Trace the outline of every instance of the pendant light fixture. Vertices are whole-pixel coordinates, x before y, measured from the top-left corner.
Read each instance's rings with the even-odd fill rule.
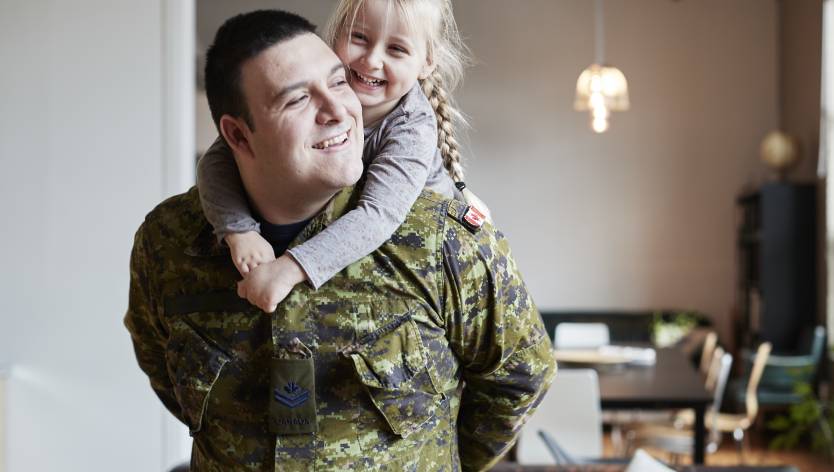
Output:
[[[604,55],[604,9],[603,0],[596,0],[595,7],[595,62],[586,68],[580,75],[577,81],[574,108],[578,111],[590,111],[592,129],[599,134],[608,130],[610,112],[628,110],[629,104],[627,82],[625,76],[618,68],[605,64]]]

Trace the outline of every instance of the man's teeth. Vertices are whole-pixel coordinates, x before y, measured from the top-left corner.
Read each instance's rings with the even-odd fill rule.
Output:
[[[373,86],[377,86],[381,85],[385,82],[384,80],[380,80],[374,79],[364,76],[358,72],[354,71],[355,76],[363,82],[368,85]]]
[[[313,148],[318,149],[325,149],[331,146],[342,143],[347,140],[348,136],[348,131],[340,135],[326,140],[321,142],[314,145]]]

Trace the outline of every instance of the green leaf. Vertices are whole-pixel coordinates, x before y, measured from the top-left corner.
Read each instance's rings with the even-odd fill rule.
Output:
[[[796,447],[799,443],[801,437],[802,431],[800,430],[793,430],[788,432],[786,436],[786,444],[787,448],[792,449]]]
[[[773,438],[769,443],[768,448],[774,450],[778,450],[785,449],[785,443],[786,439],[784,435],[780,435]]]
[[[783,416],[779,416],[774,418],[767,423],[767,428],[777,431],[784,431],[791,427],[792,423],[787,417]]]
[[[804,396],[813,396],[813,390],[811,386],[807,383],[801,382],[803,383],[797,383],[794,387],[794,393]]]
[[[824,435],[817,431],[812,434],[811,441],[811,447],[813,451],[820,452],[826,451],[830,445],[824,436]]]

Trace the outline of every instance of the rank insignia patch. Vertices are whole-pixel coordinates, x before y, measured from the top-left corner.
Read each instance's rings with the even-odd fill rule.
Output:
[[[284,393],[278,387],[274,391],[274,396],[277,401],[290,408],[295,408],[304,404],[309,398],[309,392],[292,381],[289,381],[283,388]]]

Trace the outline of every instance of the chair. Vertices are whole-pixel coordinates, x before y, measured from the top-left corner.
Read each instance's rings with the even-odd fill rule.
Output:
[[[555,329],[554,336],[554,347],[557,349],[591,349],[610,344],[609,330],[607,325],[603,323],[580,323],[564,322],[558,324]]]
[[[721,363],[721,359],[725,352],[720,346],[713,348],[713,356],[711,362],[708,363],[708,368],[706,374],[704,386],[710,392],[714,392],[720,371]]]
[[[682,425],[643,425],[629,432],[629,451],[636,445],[645,445],[664,450],[672,454],[673,458],[673,464],[678,462],[679,456],[692,453],[694,446],[694,440],[692,428],[687,428]],[[718,450],[721,439],[721,434],[715,419],[720,408],[722,399],[726,386],[732,363],[732,355],[724,353],[719,359],[719,370],[713,395],[713,401],[709,409],[706,422],[709,434],[706,449],[707,453],[713,453]]]
[[[560,369],[553,382],[551,387],[537,409],[522,430],[518,442],[517,457],[519,464],[554,464],[554,459],[538,432],[542,430],[574,458],[596,458],[602,456],[602,433],[601,412],[598,375],[593,369]]]
[[[708,424],[714,423],[721,433],[732,433],[737,446],[740,464],[744,462],[743,452],[745,431],[754,424],[759,409],[758,394],[759,383],[767,364],[772,345],[766,342],[761,344],[757,350],[753,365],[745,391],[745,414],[737,414],[721,413],[717,411],[708,413],[706,420]],[[694,416],[688,411],[678,415],[675,421],[676,426],[691,426],[694,422]]]
[[[807,354],[799,355],[771,355],[768,359],[760,383],[758,391],[758,401],[760,405],[777,407],[795,404],[802,402],[802,396],[794,392],[795,385],[799,383],[813,384],[814,379],[825,349],[825,338],[826,334],[824,326],[816,326],[812,333],[810,341],[806,340]],[[733,398],[739,406],[745,404],[746,388],[746,382],[742,381],[732,384],[731,389]],[[755,359],[752,353],[746,351],[743,355],[745,360],[745,372],[750,372]]]
[[[674,422],[683,415],[688,415],[692,417],[692,410],[670,410],[664,411],[660,411],[642,412],[632,413],[629,419],[628,423],[633,424],[654,424],[667,425]],[[725,353],[722,347],[718,346],[714,346],[711,350],[712,359],[706,362],[707,368],[705,382],[705,389],[713,394],[721,374],[722,364],[722,359]],[[616,449],[616,441],[612,430],[612,440],[615,444]],[[603,415],[604,420],[606,415]],[[691,425],[691,419],[689,424]]]
[[[599,464],[622,465],[629,464],[631,460],[624,458],[617,458],[577,459],[562,448],[554,438],[544,430],[539,430],[538,434],[555,461],[556,465],[565,465],[569,466],[576,465],[588,465]]]
[[[713,358],[713,352],[717,344],[717,333],[711,330],[707,335],[704,342],[701,354],[699,369],[702,374],[707,375]]]

